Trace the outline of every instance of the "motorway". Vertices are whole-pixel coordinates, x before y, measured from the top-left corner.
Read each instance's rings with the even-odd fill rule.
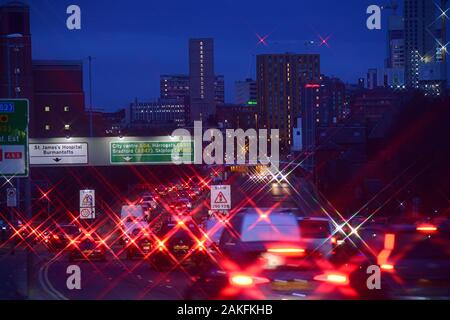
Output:
[[[53,299],[58,300],[92,300],[96,299],[117,300],[142,299],[151,300],[176,300],[183,299],[186,290],[195,278],[199,276],[198,270],[183,269],[164,273],[155,271],[146,260],[127,260],[123,252],[117,259],[116,253],[122,251],[119,245],[112,246],[113,253],[108,253],[106,262],[79,262],[75,264],[81,268],[81,290],[68,290],[66,283],[68,277],[67,268],[75,263],[69,262],[67,254],[56,254],[48,252],[43,245],[37,245],[34,249],[32,269],[29,285],[29,298],[39,300]],[[306,215],[320,215],[320,207],[306,186],[302,188],[304,181],[293,181],[276,183],[258,182],[250,180],[248,176],[233,176],[230,182],[232,186],[232,202],[234,208],[248,207],[252,206],[263,208],[271,207],[298,208],[300,212]],[[4,285],[0,292],[0,299],[16,298],[14,291],[14,282],[16,287],[26,288],[26,272],[17,267],[22,260],[22,267],[26,261],[24,252],[19,249],[13,256],[3,250],[0,254],[0,274],[6,279],[0,279]],[[205,196],[198,206],[202,215],[207,215],[209,197]],[[444,295],[440,293],[439,297],[450,298],[450,294]]]
[[[113,254],[109,254],[106,262],[97,261],[91,262],[76,262],[81,269],[82,281],[82,290],[71,290],[67,289],[66,281],[68,277],[66,272],[68,267],[74,263],[69,262],[67,254],[58,254],[50,253],[43,245],[34,247],[35,254],[33,254],[34,266],[30,283],[30,293],[32,299],[73,299],[77,300],[106,299],[116,299],[120,300],[133,299],[170,299],[183,299],[183,295],[186,289],[197,275],[193,270],[175,270],[168,273],[162,273],[154,271],[147,261],[139,260],[128,261],[123,253],[119,259],[115,258]],[[313,212],[314,201],[305,201],[312,198],[308,192],[299,193],[293,189],[302,190],[302,188],[293,188],[286,183],[256,183],[247,176],[235,176],[231,178],[232,190],[232,203],[234,208],[248,207],[252,206],[267,207],[278,206],[288,208],[300,208],[304,211]],[[204,198],[200,205],[203,216],[207,214],[207,202],[210,198]],[[115,253],[120,251],[121,247],[117,245],[111,248]],[[26,261],[23,251],[21,261]],[[7,274],[5,271],[0,274]]]

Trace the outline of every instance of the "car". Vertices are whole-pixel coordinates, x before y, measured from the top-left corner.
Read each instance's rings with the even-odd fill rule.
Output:
[[[142,205],[124,205],[121,210],[121,214],[122,228],[123,235],[120,241],[124,244],[127,243],[135,230],[144,230],[149,228],[148,216],[145,211]]]
[[[204,233],[198,225],[192,220],[188,218],[183,220],[179,220],[175,223],[171,221],[165,224],[157,234],[156,248],[150,258],[153,266],[156,270],[161,271],[169,270],[180,266],[195,267],[198,272],[208,258],[205,242]]]
[[[177,200],[176,200],[169,205],[169,208],[173,210],[173,212],[172,213],[176,215],[183,215],[188,214],[192,207],[192,204],[190,200],[185,198],[181,198]]]
[[[78,238],[72,241],[68,249],[69,251],[69,261],[84,261],[82,260],[93,261],[98,260],[102,261],[106,261],[106,255],[107,249],[106,244],[97,233],[81,233]]]
[[[140,203],[144,210],[152,210],[156,209],[157,205],[157,200],[156,202],[155,196],[149,193],[145,193],[144,195],[143,193]]]
[[[193,192],[188,192],[190,191],[183,190],[178,192],[177,197],[183,199],[189,199],[187,200],[192,201],[194,200],[196,196]]]
[[[334,265],[329,254],[333,246],[331,222],[324,218],[312,218],[300,217],[290,210],[281,209],[251,208],[242,210],[229,218],[229,227],[223,228],[218,249],[222,262],[205,272],[185,292],[185,299],[324,299],[345,299],[351,297],[360,297],[367,292],[352,290],[355,282],[361,283],[366,271],[365,267],[373,263],[363,257],[356,259],[350,264]]]
[[[191,188],[191,192],[198,197],[199,196],[202,194],[202,188],[198,186],[195,186]]]
[[[80,228],[77,225],[70,224],[66,225],[60,225],[47,232],[46,233],[44,241],[45,244],[49,250],[54,252],[61,251],[65,249],[70,245],[72,241],[77,239],[81,232]]]
[[[136,229],[133,233],[131,241],[128,242],[126,248],[126,255],[128,260],[131,260],[136,257],[141,258],[148,258],[152,251],[154,245],[154,241],[150,234],[147,230],[140,230]]]
[[[448,296],[448,289],[450,285],[450,253],[449,249],[450,239],[450,220],[437,221],[426,220],[403,224],[394,224],[382,233],[374,231],[372,235],[364,240],[370,247],[378,253],[378,263],[390,279],[390,292],[393,299],[415,299],[423,297],[438,299]],[[387,237],[391,237],[391,246],[386,251],[386,241]]]
[[[26,243],[33,246],[37,244],[42,240],[42,236],[38,229],[34,227],[30,224],[25,223],[18,219],[17,223],[17,227],[13,229],[13,236],[15,237],[15,241],[23,243]]]
[[[161,185],[155,188],[155,192],[160,196],[166,196],[168,192],[168,188],[164,187],[166,186]]]

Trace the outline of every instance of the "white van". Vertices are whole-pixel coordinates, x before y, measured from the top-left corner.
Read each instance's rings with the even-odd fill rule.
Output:
[[[146,218],[144,208],[140,205],[123,205],[121,211],[121,216],[122,226],[124,234],[124,238],[125,242],[135,232],[138,232],[134,230],[141,230],[149,228],[149,224]]]

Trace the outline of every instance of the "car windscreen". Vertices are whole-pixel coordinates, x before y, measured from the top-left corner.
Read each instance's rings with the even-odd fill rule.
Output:
[[[270,215],[263,219],[257,214],[248,214],[243,218],[242,225],[241,242],[298,242],[300,239],[300,234],[295,217],[287,215],[275,215],[277,214]]]
[[[299,224],[300,232],[301,237],[305,239],[322,239],[330,237],[330,226],[328,222],[329,221],[315,220],[300,220],[298,224]]]

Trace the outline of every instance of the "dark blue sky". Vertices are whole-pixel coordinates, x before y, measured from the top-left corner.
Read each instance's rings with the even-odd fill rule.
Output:
[[[90,55],[95,57],[93,70],[94,88],[94,105],[110,111],[125,106],[136,97],[142,100],[156,99],[159,94],[159,74],[164,73],[188,73],[188,38],[193,37],[213,37],[215,41],[216,74],[225,74],[227,102],[233,100],[234,81],[248,77],[255,77],[255,54],[267,52],[310,52],[321,53],[322,73],[339,77],[348,82],[356,82],[357,77],[364,76],[369,67],[382,67],[386,51],[385,44],[386,31],[369,31],[366,27],[366,9],[368,5],[387,2],[384,0],[319,0],[315,1],[297,0],[175,0],[167,1],[145,0],[33,0],[29,2],[31,9],[34,59],[81,59]],[[78,4],[82,10],[82,31],[70,31],[65,28],[66,9],[69,4]],[[308,48],[303,45],[306,40],[319,40],[319,35],[325,37],[331,34],[330,46]],[[268,47],[256,46],[257,40],[255,33],[270,34]]]

